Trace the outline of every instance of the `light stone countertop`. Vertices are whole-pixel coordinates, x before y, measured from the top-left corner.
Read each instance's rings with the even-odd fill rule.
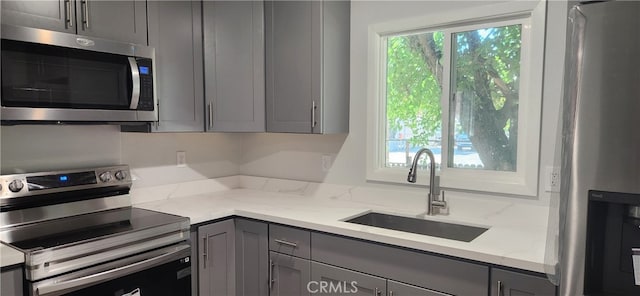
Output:
[[[131,193],[134,206],[188,217],[193,225],[234,215],[331,233],[383,243],[542,273],[545,273],[545,252],[547,236],[547,219],[549,210],[547,206],[512,198],[499,198],[489,199],[465,196],[461,194],[447,193],[447,200],[450,206],[450,214],[427,217],[432,220],[491,228],[470,243],[343,222],[347,219],[371,211],[414,217],[424,213],[426,192],[395,190],[327,184],[243,176],[230,177],[135,189]]]
[[[4,243],[0,243],[0,265],[2,268],[13,265],[20,264],[24,263],[24,254],[21,252],[3,244]]]

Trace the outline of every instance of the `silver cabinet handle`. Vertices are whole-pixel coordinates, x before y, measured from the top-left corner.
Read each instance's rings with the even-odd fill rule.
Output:
[[[89,27],[89,11],[88,6],[89,0],[81,0],[81,4],[83,8],[83,18],[82,22],[84,26],[84,29],[88,29]]]
[[[208,241],[206,236],[204,239],[203,237],[203,268],[205,269],[207,268],[208,252],[208,245],[207,247]]]
[[[274,239],[275,242],[283,245],[289,246],[295,248],[299,247],[298,246],[297,243],[290,242],[283,240],[278,239]]]
[[[138,106],[140,94],[140,75],[137,62],[134,57],[129,57],[128,59],[131,71],[132,81],[132,91],[130,104],[129,109],[136,110]]]
[[[497,283],[497,296],[502,296],[504,295],[503,290],[503,285],[502,281],[498,280]]]
[[[393,291],[389,291],[389,296],[394,296],[394,295]]]
[[[210,130],[213,128],[213,103],[209,102],[207,108],[208,108],[207,113],[208,111],[208,126]]]
[[[71,29],[74,25],[74,21],[71,12],[72,14],[71,5],[71,0],[65,0],[66,7],[65,5],[66,22]]]
[[[375,288],[375,295],[377,296],[381,296],[381,291],[377,288]]]
[[[311,118],[311,125],[312,129],[316,127],[317,122],[316,121],[316,110],[317,108],[315,100],[313,102],[312,100]]]
[[[269,277],[269,290],[272,290],[275,282],[274,275],[274,269],[275,265],[273,261],[274,260],[270,260],[269,262],[270,266]]]

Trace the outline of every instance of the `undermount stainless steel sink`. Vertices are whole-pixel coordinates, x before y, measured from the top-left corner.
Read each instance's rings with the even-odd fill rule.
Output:
[[[407,232],[443,238],[466,242],[470,242],[489,229],[487,228],[479,227],[456,224],[441,222],[385,214],[373,212],[370,212],[345,221],[346,222],[382,228]]]

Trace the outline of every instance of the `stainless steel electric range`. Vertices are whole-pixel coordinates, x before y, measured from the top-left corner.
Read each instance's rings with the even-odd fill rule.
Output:
[[[24,253],[25,291],[31,295],[85,295],[132,296],[163,295],[182,296],[191,295],[191,264],[189,238],[189,218],[131,207],[129,192],[132,182],[128,165],[117,166],[86,169],[7,175],[0,176],[0,241]]]

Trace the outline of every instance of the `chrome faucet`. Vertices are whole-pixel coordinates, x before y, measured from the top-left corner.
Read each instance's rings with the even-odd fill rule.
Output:
[[[439,190],[438,185],[436,181],[435,166],[435,161],[434,156],[431,150],[427,148],[422,148],[415,154],[407,179],[407,181],[411,183],[415,183],[417,179],[417,167],[419,158],[422,154],[426,153],[429,158],[430,163],[429,164],[430,179],[429,180],[429,192],[427,198],[427,208],[426,215],[435,215],[441,209],[446,209],[447,205],[446,201],[444,199],[444,191],[442,191],[442,200],[438,199],[439,194]]]

